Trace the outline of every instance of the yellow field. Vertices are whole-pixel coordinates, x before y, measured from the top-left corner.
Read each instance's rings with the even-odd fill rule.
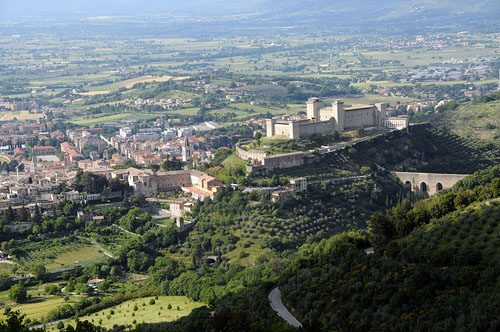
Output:
[[[41,320],[45,316],[52,310],[65,303],[66,303],[63,297],[53,296],[52,297],[31,303],[17,304],[13,306],[13,310],[18,310],[28,318],[32,320]],[[4,319],[3,310],[0,313],[0,319]]]
[[[113,83],[108,85],[100,86],[92,88],[93,92],[104,92],[108,93],[113,90],[122,88],[126,88],[128,89],[132,88],[135,84],[140,83],[161,82],[165,82],[171,80],[171,79],[176,80],[183,80],[189,77],[176,77],[168,76],[154,77],[150,75],[146,75],[144,76],[138,77]]]
[[[77,93],[80,95],[85,96],[89,96],[102,95],[110,93],[110,91],[103,90],[105,91],[97,91],[83,92]]]
[[[154,304],[150,304],[150,300],[155,298],[153,297],[143,298],[127,301],[110,309],[106,309],[90,315],[78,318],[81,321],[88,321],[106,328],[111,328],[115,325],[134,325],[134,320],[136,324],[145,322],[150,323],[156,323],[160,322],[173,321],[181,317],[189,315],[193,309],[206,305],[199,302],[190,301],[186,296],[160,296]],[[73,324],[73,321],[66,321],[65,324]],[[55,326],[50,326],[51,330],[55,330]],[[170,303],[172,309],[167,309]],[[136,310],[133,309],[136,305]]]
[[[5,121],[10,120],[14,120],[14,117],[15,118],[20,121],[29,120],[36,120],[43,117],[43,114],[39,114],[31,113],[28,111],[2,111],[4,112],[0,112],[0,120]]]

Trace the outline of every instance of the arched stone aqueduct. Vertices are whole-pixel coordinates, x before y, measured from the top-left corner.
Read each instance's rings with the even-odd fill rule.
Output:
[[[430,173],[406,172],[390,172],[395,176],[404,184],[411,187],[411,191],[426,191],[430,196],[441,190],[449,188],[453,186],[457,182],[469,175],[465,174],[452,174]]]

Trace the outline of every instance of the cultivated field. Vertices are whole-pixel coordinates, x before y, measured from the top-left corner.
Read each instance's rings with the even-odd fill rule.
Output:
[[[186,316],[194,309],[204,306],[203,303],[191,301],[187,297],[181,296],[161,296],[157,299],[150,297],[127,301],[121,304],[111,308],[103,310],[88,316],[80,317],[79,320],[83,321],[87,320],[93,323],[96,323],[105,328],[111,328],[115,325],[133,325],[144,322],[153,323],[169,321],[173,321],[181,317]],[[74,321],[68,321],[67,324],[74,324]],[[154,304],[150,301],[154,300]]]

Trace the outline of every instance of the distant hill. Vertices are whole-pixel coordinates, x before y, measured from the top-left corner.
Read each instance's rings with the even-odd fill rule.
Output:
[[[50,0],[44,1],[28,0],[23,2],[7,1],[0,1],[0,16],[8,17],[25,16],[60,17],[76,16],[85,17],[89,16],[158,15],[185,15],[210,18],[215,15],[230,18],[235,15],[239,15],[236,20],[239,24],[275,25],[283,24],[312,27],[319,24],[326,28],[338,25],[348,25],[355,26],[365,22],[398,22],[402,27],[416,21],[420,25],[452,23],[456,25],[468,23],[471,28],[474,24],[487,26],[489,17],[495,22],[496,15],[500,14],[500,2],[493,0],[467,1],[463,0],[429,0],[416,2],[407,0],[333,0],[252,0],[242,1],[218,0],[168,1],[142,0],[116,0],[100,1],[96,0],[80,1]]]
[[[482,96],[471,102],[461,102],[458,107],[445,107],[439,112],[430,112],[426,114],[416,114],[415,117],[416,120],[432,122],[435,126],[446,129],[454,134],[467,138],[488,140],[500,144],[500,93],[495,93],[488,96]]]

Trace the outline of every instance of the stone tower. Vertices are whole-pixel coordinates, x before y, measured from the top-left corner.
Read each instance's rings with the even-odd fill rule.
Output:
[[[375,124],[380,126],[384,124],[384,120],[387,120],[387,107],[388,107],[387,103],[376,103],[375,106],[378,110],[378,116],[376,116],[375,121],[376,122]]]
[[[33,172],[36,173],[37,171],[37,159],[35,155],[33,153],[32,157],[33,167]]]
[[[307,102],[306,101],[307,107],[307,118],[310,119],[315,122],[320,121],[320,109],[322,105],[321,99],[317,98],[309,98]]]
[[[184,136],[184,141],[182,147],[182,158],[183,162],[188,162],[192,161],[192,148],[190,145],[187,135]]]
[[[334,117],[336,124],[335,129],[339,132],[343,132],[345,129],[345,115],[344,104],[341,100],[337,99],[332,104],[333,117]]]
[[[176,226],[178,231],[180,232],[184,232],[185,228],[185,226],[184,219],[181,217],[176,217]]]

